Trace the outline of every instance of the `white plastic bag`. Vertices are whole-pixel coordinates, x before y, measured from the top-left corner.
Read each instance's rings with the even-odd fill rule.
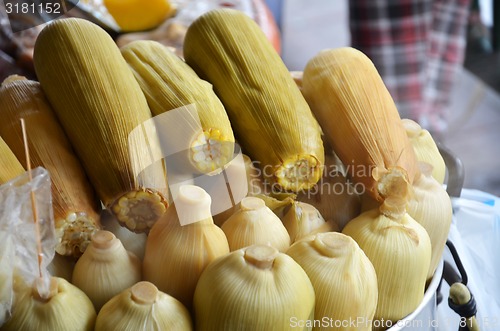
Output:
[[[480,191],[463,189],[461,198],[454,200],[455,213],[453,222],[450,231],[449,238],[456,248],[461,261],[468,276],[468,286],[476,301],[477,307],[477,313],[476,317],[482,331],[496,331],[500,330],[500,211],[500,198]],[[456,331],[461,321],[459,316],[454,313],[448,306],[446,300],[449,294],[449,287],[444,281],[441,291],[445,300],[438,306],[439,326],[439,331]],[[445,253],[444,259],[454,265],[453,260],[450,255]]]
[[[12,305],[13,295],[12,285],[14,270],[16,274],[22,277],[27,284],[32,284],[40,275],[48,282],[40,283],[39,293],[49,293],[49,284],[50,276],[46,268],[54,258],[56,241],[53,214],[50,177],[48,171],[40,167],[32,170],[32,181],[30,181],[27,172],[20,176],[0,186],[0,325],[2,325],[9,316]],[[34,221],[32,198],[34,196],[36,213],[39,227],[40,241],[37,240],[38,236]],[[38,255],[38,241],[41,245],[41,256]]]

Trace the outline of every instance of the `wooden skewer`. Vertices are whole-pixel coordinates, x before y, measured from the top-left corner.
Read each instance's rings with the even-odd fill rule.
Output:
[[[43,254],[41,242],[41,238],[40,227],[37,208],[36,201],[35,193],[32,189],[30,194],[31,198],[31,201],[34,220],[35,227],[35,231],[37,246],[37,256],[39,273],[39,277],[43,279],[42,266],[43,258]],[[23,139],[25,155],[29,181],[32,182],[33,178],[32,178],[30,158],[25,122],[23,118],[20,118],[21,124]]]

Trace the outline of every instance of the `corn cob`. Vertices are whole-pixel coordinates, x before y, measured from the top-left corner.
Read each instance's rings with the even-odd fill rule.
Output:
[[[234,138],[230,123],[224,107],[208,82],[201,80],[188,65],[166,47],[156,41],[136,41],[122,47],[122,54],[131,68],[145,95],[153,115],[159,115],[167,111],[191,104],[195,104],[203,131],[197,133],[192,139],[189,148],[189,160],[201,173],[210,172],[222,167],[232,159],[234,147]]]
[[[31,166],[36,167],[40,166],[46,168],[50,174],[52,185],[52,193],[54,217],[58,242],[56,250],[60,255],[71,255],[77,257],[81,255],[89,243],[91,235],[99,229],[99,203],[80,163],[49,105],[38,82],[20,78],[16,79],[11,77],[2,84],[0,91],[0,115],[3,120],[0,124],[0,133],[24,168],[27,168],[20,119],[24,118],[28,131],[28,143],[31,159]]]
[[[24,173],[25,170],[10,148],[0,136],[0,185]]]
[[[145,143],[135,136],[129,136],[132,130],[138,127],[148,134],[141,125],[152,117],[144,96],[131,71],[110,36],[98,26],[88,21],[75,18],[55,20],[43,29],[36,41],[34,53],[34,61],[36,72],[45,93],[77,153],[91,181],[104,205],[114,213],[121,224],[136,232],[145,232],[163,214],[167,206],[164,194],[156,190],[166,188],[165,175],[161,162],[153,162],[161,158],[155,154],[157,145],[156,136],[148,136]]]
[[[303,74],[302,91],[322,127],[326,137],[338,156],[347,168],[349,174],[356,183],[362,183],[371,196],[380,201],[389,196],[405,196],[418,173],[418,168],[415,154],[402,124],[396,106],[375,67],[368,57],[354,48],[344,48],[324,50],[311,59],[307,64]],[[398,185],[404,181],[407,185]]]
[[[264,173],[273,179],[286,190],[297,191],[310,188],[319,180],[324,159],[323,145],[321,140],[320,129],[299,89],[282,61],[256,23],[241,12],[228,9],[210,11],[197,19],[188,29],[184,45],[184,54],[187,62],[201,78],[205,79],[214,85],[214,89],[226,108],[238,141],[246,154],[256,161],[259,161]]]

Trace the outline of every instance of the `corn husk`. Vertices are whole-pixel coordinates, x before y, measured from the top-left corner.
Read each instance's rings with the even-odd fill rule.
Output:
[[[39,83],[20,77],[11,77],[2,84],[0,91],[0,113],[3,119],[0,125],[0,133],[24,168],[27,168],[23,138],[20,121],[22,117],[26,123],[28,143],[32,167],[44,167],[49,171],[52,185],[52,200],[58,244],[55,251],[62,255],[78,257],[84,252],[90,241],[90,237],[100,228],[99,215],[100,206],[86,175],[65,134],[46,99]]]
[[[186,185],[180,188],[178,197],[164,215],[153,227],[148,235],[143,263],[143,273],[144,279],[156,285],[161,291],[173,296],[184,304],[188,309],[192,309],[192,301],[197,282],[204,269],[215,259],[229,253],[229,246],[224,232],[214,224],[210,212],[211,198],[201,187]],[[181,226],[181,216],[185,216],[186,212],[195,219],[200,221]]]
[[[272,246],[284,253],[289,247],[291,242],[290,237],[285,227],[278,216],[270,209],[266,206],[264,201],[256,197],[246,197],[241,201],[239,210],[232,215],[221,227],[227,238],[230,250],[233,251],[249,246],[259,244]]]
[[[254,160],[260,162],[261,169],[266,169],[265,175],[285,189],[295,192],[309,188],[320,179],[324,155],[320,129],[308,106],[281,59],[257,24],[242,12],[229,9],[221,9],[211,11],[201,16],[189,26],[184,43],[184,53],[186,61],[200,77],[213,84],[215,91],[226,108],[237,139],[244,152]]]
[[[426,229],[431,241],[432,253],[430,267],[427,274],[427,279],[430,280],[434,274],[436,269],[442,258],[443,251],[449,234],[453,213],[452,204],[447,192],[439,182],[432,176],[432,167],[425,163],[421,164],[421,176],[414,182],[412,199],[409,200],[407,208],[408,214]]]
[[[190,315],[186,308],[176,299],[160,291],[151,283],[142,281],[123,291],[114,297],[105,304],[100,311],[97,317],[95,331],[145,331],[154,330],[187,331],[192,330],[192,324]]]
[[[158,115],[170,110],[189,105],[194,104],[196,108],[202,130],[192,137],[191,146],[189,150],[189,162],[202,172],[210,172],[225,166],[233,157],[234,145],[234,138],[230,122],[224,107],[208,82],[201,80],[187,64],[165,46],[155,41],[147,40],[133,42],[121,48],[122,54],[132,70],[145,95],[153,115]],[[200,160],[199,152],[204,153],[204,157]]]
[[[292,323],[313,318],[315,296],[312,284],[304,271],[292,258],[272,247],[255,245],[232,252],[210,264],[202,275],[197,285],[194,299],[195,315],[197,330],[204,331],[212,330],[217,331],[228,330],[266,330],[271,327],[276,331],[295,329],[300,330],[311,330],[308,326],[294,327]]]
[[[370,195],[380,201],[389,196],[404,196],[408,194],[409,186],[414,180],[418,172],[416,157],[403,126],[394,102],[375,67],[366,55],[353,48],[344,48],[323,50],[307,63],[303,76],[303,93],[335,152],[346,167],[348,175],[356,183],[362,183]]]
[[[125,250],[121,242],[110,231],[100,230],[92,238],[91,244],[76,264],[73,272],[72,283],[84,291],[91,300],[96,310],[99,311],[103,305],[113,297],[141,280],[141,261],[133,254]]]
[[[376,310],[378,296],[377,277],[374,267],[366,255],[352,238],[341,233],[329,232],[309,236],[291,246],[287,252],[306,272],[314,288],[316,295],[315,314],[316,318],[327,316],[343,322],[343,326],[333,322],[317,326],[312,330],[372,331],[372,324],[368,321],[372,321]],[[342,321],[357,321],[353,324],[346,324]]]
[[[0,185],[8,181],[9,181],[25,172],[25,170],[22,165],[16,157],[12,151],[2,138],[0,135]]]
[[[374,209],[362,214],[348,223],[342,232],[355,240],[371,261],[377,274],[378,290],[378,301],[374,321],[377,321],[374,330],[384,330],[383,325],[388,326],[389,321],[393,324],[414,311],[419,305],[423,299],[428,269],[430,265],[431,253],[431,243],[428,235],[424,228],[408,215],[406,211],[406,201],[399,198],[387,198],[379,209]]]
[[[402,122],[407,134],[414,149],[418,161],[428,163],[432,165],[432,176],[441,184],[443,184],[446,176],[446,166],[443,158],[433,138],[429,132],[421,127],[419,124],[409,119],[402,119]]]
[[[364,186],[358,184],[354,185],[346,176],[346,172],[345,168],[333,154],[327,153],[325,156],[325,165],[322,177],[318,183],[309,190],[300,192],[297,196],[297,200],[314,206],[326,220],[332,220],[341,231],[346,223],[360,214],[361,206],[360,194],[364,192]]]
[[[116,45],[108,34],[98,26],[86,20],[74,18],[67,18],[51,22],[45,27],[37,38],[34,51],[34,65],[41,85],[58,118],[82,163],[100,199],[117,217],[121,224],[136,232],[146,232],[165,211],[167,204],[166,200],[167,188],[164,168],[161,159],[157,138],[154,133],[139,127],[152,118],[146,99],[132,73]]]
[[[15,287],[15,299],[12,316],[4,325],[0,327],[0,331],[31,331],[35,330],[40,331],[57,331],[62,330],[89,331],[94,330],[96,315],[93,305],[87,296],[75,286],[61,278],[52,277],[50,281],[50,297],[43,300],[37,288],[37,283],[30,286],[17,277]]]
[[[339,231],[337,224],[331,220],[327,222],[315,207],[306,203],[294,201],[282,219],[284,225],[290,236],[292,244],[293,243],[309,235],[317,233],[326,232]]]
[[[126,250],[132,253],[136,256],[142,261],[144,257],[147,235],[146,233],[139,233],[133,232],[126,228],[121,226],[114,216],[108,211],[104,210],[101,214],[101,219],[102,229],[113,233],[120,241],[123,245]]]

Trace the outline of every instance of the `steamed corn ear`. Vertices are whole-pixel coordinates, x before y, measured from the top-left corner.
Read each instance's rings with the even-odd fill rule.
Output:
[[[26,171],[15,155],[9,147],[2,138],[0,135],[0,185],[24,173]]]
[[[204,173],[213,171],[226,165],[233,158],[234,138],[230,122],[224,107],[208,82],[201,80],[187,64],[165,46],[155,41],[146,40],[132,42],[122,48],[122,54],[131,68],[145,95],[153,115],[158,115],[170,110],[184,106],[194,104],[202,127],[202,131],[193,136],[189,148],[189,161],[200,171]]]
[[[128,137],[132,130],[151,118],[151,114],[144,96],[138,84],[116,45],[108,34],[98,26],[88,21],[75,18],[55,20],[45,27],[37,38],[34,53],[34,61],[36,72],[45,93],[79,157],[99,197],[107,208],[111,209],[121,223],[130,229],[137,232],[147,231],[165,211],[167,204],[164,195],[154,188],[167,188],[164,169],[161,162],[153,162],[160,159],[157,137],[148,132],[147,139],[141,140],[135,135]]]
[[[85,250],[93,233],[99,229],[99,203],[84,171],[56,117],[47,101],[39,83],[25,79],[18,79],[4,82],[0,89],[0,134],[11,148],[18,160],[27,168],[20,118],[24,118],[26,125],[28,142],[32,167],[42,166],[50,172],[52,187],[52,200],[58,244],[56,248],[57,253],[64,255],[80,256]]]
[[[304,69],[302,90],[313,112],[321,125],[326,137],[337,155],[346,166],[349,174],[355,182],[365,185],[367,192],[379,201],[388,196],[404,196],[413,182],[418,172],[416,157],[403,126],[394,102],[375,67],[368,57],[354,48],[346,48],[323,50],[309,61]],[[406,187],[400,186],[399,182],[407,183]]]
[[[314,318],[315,293],[312,284],[304,270],[289,256],[270,246],[255,245],[237,250],[218,259],[209,265],[203,273],[196,287],[194,300],[195,314],[195,319],[198,331],[227,331],[238,330],[242,331],[267,330],[279,331],[290,330],[311,330],[310,325],[306,325],[305,321]]]
[[[433,166],[432,175],[440,184],[443,184],[446,176],[446,166],[443,158],[438,148],[436,143],[428,130],[423,129],[419,124],[412,120],[408,119],[402,119],[402,122],[407,134],[414,149],[418,161],[428,163]]]
[[[323,147],[320,134],[320,129],[301,93],[283,62],[256,23],[244,13],[234,10],[222,9],[208,12],[197,19],[188,29],[184,45],[184,53],[186,61],[202,79],[209,81],[226,108],[238,141],[245,152],[255,161],[259,161],[266,174],[287,190],[297,191],[311,187],[319,180],[324,159]]]

